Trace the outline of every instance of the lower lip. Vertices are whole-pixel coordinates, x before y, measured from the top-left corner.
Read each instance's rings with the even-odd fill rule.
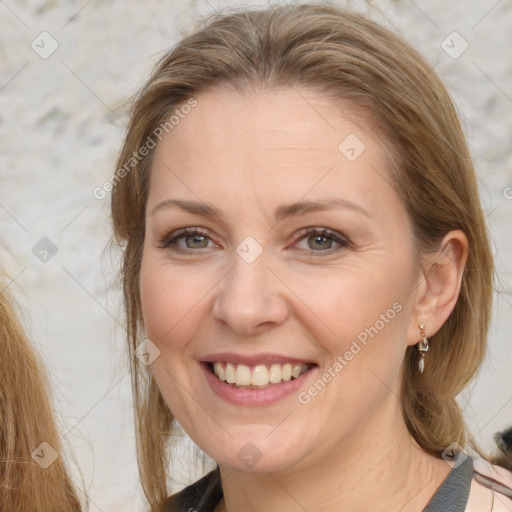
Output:
[[[218,396],[226,401],[235,405],[247,405],[252,406],[273,404],[297,392],[312,373],[318,367],[314,366],[297,378],[289,381],[284,381],[261,390],[255,389],[239,389],[219,379],[211,372],[208,363],[199,363],[205,375],[207,380],[213,390]]]

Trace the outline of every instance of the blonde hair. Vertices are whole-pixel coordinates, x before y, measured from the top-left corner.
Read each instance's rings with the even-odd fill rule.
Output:
[[[134,100],[127,134],[115,168],[120,169],[181,104],[214,86],[225,84],[241,92],[252,85],[270,89],[300,86],[325,94],[337,104],[357,108],[368,115],[389,144],[392,157],[390,179],[412,219],[419,253],[436,249],[446,232],[460,228],[469,240],[469,253],[459,298],[449,319],[431,339],[426,370],[420,377],[418,370],[418,353],[414,346],[406,350],[403,377],[403,416],[409,431],[424,450],[437,456],[454,441],[466,446],[466,425],[455,397],[474,376],[485,355],[492,297],[493,262],[472,161],[454,105],[439,78],[424,59],[398,36],[360,14],[325,4],[300,4],[214,15],[162,57],[151,76]],[[152,151],[128,172],[120,173],[112,193],[112,214],[115,243],[123,244],[122,280],[130,350],[140,473],[143,488],[151,506],[157,509],[167,494],[166,480],[169,470],[168,449],[174,417],[165,403],[150,372],[134,358],[134,349],[141,340],[141,310],[139,282],[144,236],[145,212],[151,164]]]
[[[0,509],[7,512],[66,512],[82,510],[76,491],[66,469],[59,434],[53,418],[49,397],[49,386],[43,366],[30,343],[18,318],[21,312],[13,298],[7,291],[5,285],[0,280],[0,338],[2,345],[0,356]],[[42,456],[44,464],[37,463],[37,455]],[[47,467],[43,467],[50,463],[55,455],[58,457]],[[46,445],[40,446],[45,441],[51,448]]]

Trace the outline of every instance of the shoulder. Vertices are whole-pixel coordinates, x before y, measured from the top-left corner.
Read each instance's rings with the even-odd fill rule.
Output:
[[[496,465],[490,464],[480,459],[475,459],[474,464],[474,472],[467,505],[466,512],[484,512],[488,511],[499,512],[512,512],[512,472],[506,469]]]
[[[222,489],[220,475],[218,468],[216,468],[197,481],[169,497],[162,506],[161,512],[188,512],[193,510],[195,512],[212,512],[222,497]]]

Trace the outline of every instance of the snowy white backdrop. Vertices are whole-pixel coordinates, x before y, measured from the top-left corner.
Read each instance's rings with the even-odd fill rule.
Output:
[[[110,177],[124,132],[127,115],[126,101],[143,81],[157,59],[199,15],[240,3],[217,0],[134,1],[108,0],[71,1],[43,0],[0,0],[0,263],[10,276],[9,287],[26,310],[24,324],[50,372],[58,418],[67,446],[73,453],[84,480],[78,484],[91,496],[91,512],[134,511],[144,510],[137,478],[131,397],[119,295],[112,272],[118,261],[105,250],[109,238],[108,197],[98,201],[91,192]],[[493,238],[499,279],[490,338],[490,354],[479,378],[462,399],[471,429],[485,448],[492,448],[492,433],[512,424],[512,225],[512,59],[512,4],[508,1],[385,0],[373,3],[379,11],[362,2],[339,2],[370,13],[377,19],[393,26],[426,56],[445,81],[460,110],[478,170],[482,198]],[[184,463],[175,485],[177,489],[199,476],[199,470]],[[244,2],[253,6],[265,2]]]

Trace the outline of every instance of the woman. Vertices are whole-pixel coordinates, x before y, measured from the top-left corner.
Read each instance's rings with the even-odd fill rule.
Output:
[[[0,354],[1,363],[0,384],[0,510],[4,512],[66,512],[83,510],[65,464],[58,431],[54,421],[48,394],[49,388],[45,372],[18,319],[15,302],[8,292],[6,283],[2,282],[0,296],[0,336],[2,347]]]
[[[491,479],[476,476],[472,458],[463,451],[470,441],[456,397],[476,373],[484,357],[492,291],[492,259],[470,156],[455,110],[443,85],[425,61],[397,36],[361,15],[326,5],[300,5],[215,16],[164,56],[136,99],[113,182],[112,209],[115,239],[124,246],[122,274],[130,344],[141,482],[153,510],[237,511],[242,510],[366,511],[473,510],[491,510],[508,510],[512,503],[507,497],[509,472],[490,466]],[[168,500],[169,446],[176,420],[218,468]]]

